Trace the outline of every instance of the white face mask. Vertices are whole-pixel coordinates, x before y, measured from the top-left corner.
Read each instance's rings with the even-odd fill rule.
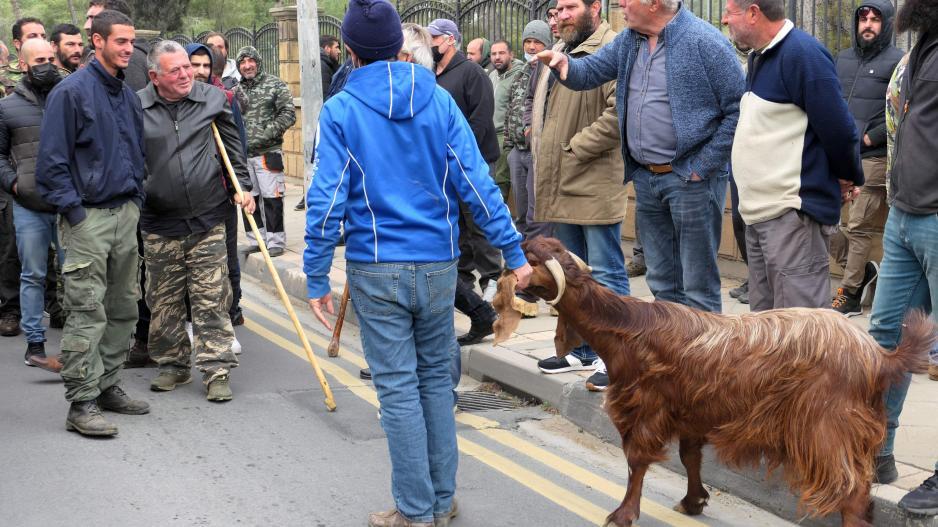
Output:
[[[525,51],[524,56],[525,62],[531,62],[536,56],[537,55],[526,53]]]

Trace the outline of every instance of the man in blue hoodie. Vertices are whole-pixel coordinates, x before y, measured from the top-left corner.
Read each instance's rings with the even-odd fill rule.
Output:
[[[36,174],[38,190],[60,215],[59,224],[65,256],[62,272],[65,283],[63,305],[68,314],[61,341],[62,371],[67,400],[71,403],[65,428],[85,435],[114,436],[119,430],[102,416],[100,409],[127,414],[145,414],[150,410],[146,402],[131,400],[120,386],[120,372],[137,317],[139,262],[136,229],[144,196],[143,183],[145,158],[142,107],[136,94],[121,80],[134,50],[135,31],[131,20],[120,12],[105,10],[96,16],[89,32],[97,54],[88,66],[67,77],[49,95],[42,123]]]
[[[369,516],[370,527],[447,525],[456,510],[453,498],[458,458],[450,370],[451,358],[456,349],[452,310],[457,276],[459,200],[465,202],[494,247],[501,249],[509,268],[514,269],[522,289],[532,273],[520,248],[520,239],[465,117],[446,91],[437,87],[433,73],[415,64],[394,61],[403,41],[399,15],[386,0],[352,0],[343,22],[342,35],[355,66],[344,89],[324,105],[320,118],[313,179],[309,190],[304,260],[310,306],[317,318],[329,328],[322,311],[333,312],[328,274],[343,218],[345,227],[347,271],[353,305],[360,322],[363,348],[381,405],[381,423],[387,435],[392,467],[392,490],[396,508]],[[387,156],[389,150],[405,154]]]

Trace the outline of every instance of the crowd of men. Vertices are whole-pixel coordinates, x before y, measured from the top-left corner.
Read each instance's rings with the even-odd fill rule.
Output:
[[[370,526],[446,525],[455,514],[456,447],[451,394],[460,377],[458,345],[476,344],[493,332],[495,283],[505,266],[514,271],[520,289],[512,305],[526,317],[539,316],[538,298],[523,290],[531,271],[518,244],[535,236],[553,236],[590,265],[597,282],[624,296],[630,293],[629,276],[645,270],[653,297],[713,312],[723,310],[717,257],[727,191],[731,192],[735,237],[749,269],[749,281],[731,293],[756,311],[789,307],[829,308],[850,316],[859,314],[875,283],[870,332],[885,349],[896,348],[906,312],[938,303],[935,265],[938,229],[934,115],[938,7],[930,0],[909,0],[897,14],[887,0],[865,0],[855,11],[853,44],[834,58],[819,42],[786,19],[782,0],[728,0],[722,19],[730,38],[674,0],[619,0],[627,29],[617,34],[602,17],[599,0],[551,0],[546,19],[529,21],[517,48],[508,39],[463,41],[457,22],[438,18],[425,27],[404,23],[386,0],[352,0],[338,37],[320,39],[324,100],[309,191],[297,208],[307,212],[305,266],[311,310],[324,325],[333,307],[327,278],[335,244],[345,243],[352,303],[361,324],[363,349],[377,390],[392,463],[395,509],[370,516]],[[243,47],[231,59],[225,35],[214,33],[193,45],[139,40],[125,0],[90,0],[84,30],[64,23],[47,35],[41,20],[23,17],[11,28],[16,60],[0,68],[0,334],[26,336],[25,364],[61,374],[70,406],[65,427],[88,436],[117,435],[102,411],[145,415],[150,405],[132,398],[119,385],[122,367],[158,366],[150,389],[164,393],[192,381],[192,353],[209,401],[232,400],[230,377],[241,349],[232,328],[241,323],[237,204],[255,220],[272,257],[285,250],[283,136],[296,120],[289,88],[267,71],[256,48]],[[585,342],[564,358],[551,357],[537,363],[544,374],[591,369],[587,388],[602,392],[611,382],[601,361]],[[887,439],[876,461],[877,482],[896,480],[893,442],[910,376],[889,389]],[[630,181],[635,191],[641,271],[627,267],[620,240]],[[901,502],[911,512],[938,511],[938,472]],[[44,319],[62,329],[61,356],[46,356]],[[921,35],[913,50],[905,55],[892,44],[895,28]],[[470,316],[471,330],[457,339],[452,323],[454,308]],[[830,257],[845,269],[841,286],[831,298]],[[249,231],[242,253],[259,250],[260,241]],[[231,158],[231,171],[218,161],[222,150]]]
[[[48,36],[41,20],[29,17],[15,21],[11,36],[17,59],[0,69],[0,188],[0,335],[26,334],[25,364],[62,375],[69,404],[66,428],[92,437],[118,434],[101,410],[130,414],[147,414],[150,405],[129,397],[119,384],[122,367],[157,366],[150,389],[163,393],[192,380],[193,355],[209,401],[231,401],[230,375],[241,349],[232,326],[243,324],[237,239],[238,219],[236,204],[255,217],[273,257],[282,254],[284,242],[282,137],[296,120],[291,95],[284,82],[264,70],[260,54],[252,47],[242,48],[232,60],[223,34],[210,33],[204,43],[187,46],[165,40],[152,44],[138,38],[125,0],[90,0],[84,31],[71,24],[57,25]],[[61,356],[46,356],[46,315],[50,327],[62,328]],[[222,148],[231,159],[230,175],[220,161]],[[229,177],[237,178],[244,193],[237,194]],[[241,252],[259,250],[254,238]]]

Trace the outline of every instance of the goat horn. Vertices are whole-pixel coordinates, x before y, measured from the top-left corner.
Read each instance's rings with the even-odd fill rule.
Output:
[[[548,304],[552,306],[557,304],[561,299],[565,291],[565,287],[566,283],[565,276],[562,266],[556,258],[552,258],[544,263],[550,273],[556,282],[558,291],[556,297],[552,300],[547,301]]]
[[[567,252],[569,256],[573,259],[576,264],[581,270],[586,272],[591,273],[593,269],[583,260],[578,256],[572,252],[568,250]]]

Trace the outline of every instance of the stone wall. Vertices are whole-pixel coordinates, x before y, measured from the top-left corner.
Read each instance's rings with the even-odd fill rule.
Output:
[[[279,37],[280,77],[289,87],[294,97],[294,104],[296,108],[296,123],[285,133],[283,149],[284,156],[285,174],[289,177],[302,180],[304,175],[304,168],[302,136],[302,111],[300,95],[300,75],[299,48],[297,32],[297,9],[295,5],[270,8],[269,12],[278,24]]]

